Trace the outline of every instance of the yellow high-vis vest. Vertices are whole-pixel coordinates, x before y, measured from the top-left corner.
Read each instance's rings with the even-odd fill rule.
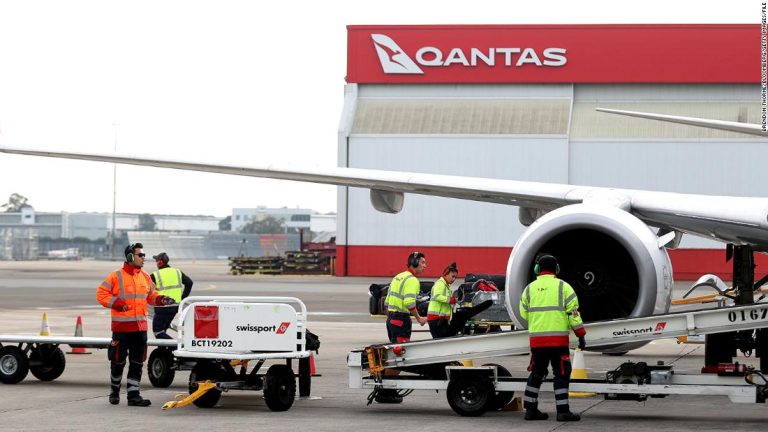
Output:
[[[180,303],[182,299],[183,286],[182,283],[182,275],[180,270],[170,267],[166,267],[152,273],[156,284],[156,290],[159,294],[170,297],[176,301],[176,303]]]
[[[416,299],[420,291],[420,284],[418,279],[409,271],[405,271],[395,276],[390,284],[386,300],[388,311],[393,312],[409,313],[409,309],[416,308]]]
[[[452,315],[452,305],[450,304],[451,292],[450,287],[441,276],[434,284],[431,291],[430,301],[428,307],[428,314],[430,318],[436,316],[442,319],[450,319]]]

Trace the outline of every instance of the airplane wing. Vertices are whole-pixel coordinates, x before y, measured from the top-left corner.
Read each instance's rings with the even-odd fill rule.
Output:
[[[700,127],[741,133],[765,137],[768,137],[768,131],[762,129],[761,125],[756,124],[698,118],[659,114],[614,109],[596,108],[597,111],[640,118],[676,123]]]
[[[581,203],[617,207],[629,212],[648,224],[669,231],[675,231],[738,244],[750,244],[761,250],[768,250],[768,198],[711,196],[595,187],[457,176],[338,167],[318,168],[290,168],[274,166],[254,166],[211,164],[174,160],[140,158],[126,155],[61,152],[1,147],[0,152],[6,153],[146,166],[336,185],[371,189],[371,201],[378,210],[396,213],[401,209],[403,193],[411,193],[519,206],[540,215],[559,207]]]

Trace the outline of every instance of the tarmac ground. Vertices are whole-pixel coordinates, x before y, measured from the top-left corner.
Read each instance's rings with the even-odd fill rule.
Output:
[[[444,392],[416,391],[400,405],[366,405],[367,390],[349,389],[346,355],[350,350],[387,340],[383,320],[368,315],[368,285],[385,279],[343,278],[324,276],[229,276],[227,263],[222,261],[173,262],[195,280],[194,295],[275,295],[300,297],[308,306],[310,330],[319,335],[322,347],[315,358],[318,376],[312,380],[312,399],[298,400],[287,412],[272,412],[266,407],[261,392],[225,392],[216,408],[202,409],[192,406],[166,411],[159,408],[180,393],[186,393],[189,372],[179,371],[171,388],[153,388],[144,374],[141,394],[154,402],[150,408],[128,407],[123,399],[117,407],[108,404],[109,368],[105,350],[92,350],[90,355],[66,354],[67,366],[62,376],[53,382],[37,381],[31,374],[18,385],[0,385],[0,430],[127,430],[148,429],[193,431],[197,430],[256,429],[280,431],[383,430],[458,431],[512,430],[633,431],[765,431],[768,409],[764,404],[736,404],[721,396],[672,396],[644,401],[606,401],[601,397],[571,398],[571,410],[582,413],[581,423],[559,423],[555,421],[524,422],[522,412],[507,411],[491,412],[476,418],[459,417],[449,407]],[[0,334],[37,334],[40,330],[42,313],[47,311],[52,335],[73,335],[77,315],[83,318],[85,336],[109,337],[109,312],[95,302],[95,290],[107,273],[120,265],[114,262],[77,261],[73,262],[0,262]],[[672,363],[676,373],[698,373],[703,363],[704,345],[678,344],[672,340],[658,340],[618,358],[587,351],[585,361],[590,378],[600,376],[627,360]],[[514,356],[487,360],[504,365],[514,376],[527,377],[528,356]],[[553,414],[554,396],[543,392],[539,408]],[[690,283],[677,283],[674,297],[679,299]],[[754,365],[758,360],[741,356],[738,361]],[[429,338],[428,332],[415,332],[415,338]]]

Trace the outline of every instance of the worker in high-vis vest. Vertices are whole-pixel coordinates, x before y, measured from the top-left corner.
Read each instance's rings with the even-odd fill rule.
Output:
[[[453,312],[453,306],[456,302],[456,298],[452,295],[451,286],[458,276],[458,271],[457,264],[454,262],[444,269],[441,276],[434,284],[431,290],[427,319],[430,331],[433,338],[441,338],[451,336],[450,323]]]
[[[162,252],[152,257],[156,263],[158,270],[152,273],[150,276],[156,287],[157,293],[173,298],[177,304],[166,306],[158,306],[154,308],[153,331],[156,339],[174,339],[166,333],[170,327],[173,320],[178,311],[178,304],[190,294],[193,283],[192,279],[180,270],[169,266],[170,259],[167,253]]]
[[[581,416],[570,411],[568,397],[568,391],[571,369],[569,342],[570,331],[573,330],[579,341],[579,349],[584,349],[586,345],[585,337],[586,333],[579,311],[578,298],[570,285],[556,276],[560,271],[557,259],[551,255],[545,254],[538,257],[535,263],[534,274],[538,277],[523,290],[519,307],[521,318],[527,322],[528,326],[531,357],[530,371],[524,396],[525,420],[546,420],[548,415],[538,410],[538,401],[539,389],[548,372],[548,367],[551,363],[554,376],[554,392],[558,421],[579,421]]]
[[[147,303],[158,306],[175,304],[172,298],[157,293],[149,275],[142,270],[145,256],[142,243],[135,243],[125,247],[125,261],[122,268],[109,274],[97,289],[96,296],[99,303],[111,310],[111,320],[112,340],[107,354],[111,364],[111,391],[109,395],[109,402],[114,405],[118,405],[123,371],[127,360],[129,364],[127,376],[127,405],[145,407],[151,405],[150,401],[140,396],[140,385],[143,363],[146,359],[147,347]]]
[[[386,327],[389,340],[393,343],[402,343],[410,341],[412,329],[411,316],[422,326],[427,323],[427,319],[419,314],[416,303],[417,297],[420,292],[420,283],[417,276],[423,273],[427,266],[425,255],[420,252],[413,252],[407,257],[407,270],[400,273],[393,278],[389,286],[385,302],[388,310],[386,323]],[[395,389],[381,389],[376,392],[375,400],[379,403],[401,403],[403,399]],[[385,374],[392,376],[400,373],[396,370],[385,370]]]

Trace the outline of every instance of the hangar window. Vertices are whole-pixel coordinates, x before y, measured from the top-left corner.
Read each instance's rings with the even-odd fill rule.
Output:
[[[568,130],[570,99],[559,98],[543,99],[495,99],[491,98],[429,99],[407,99],[359,98],[352,130],[352,134],[436,134],[561,135],[565,135]]]

